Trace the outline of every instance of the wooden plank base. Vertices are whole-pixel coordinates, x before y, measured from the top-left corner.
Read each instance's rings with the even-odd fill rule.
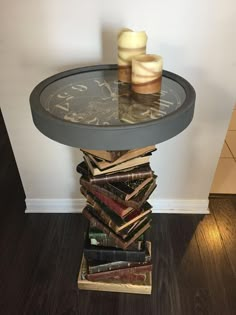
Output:
[[[149,294],[150,296],[152,289],[152,272],[150,272],[145,285],[138,285],[127,283],[115,283],[95,282],[86,280],[83,275],[85,274],[87,269],[86,262],[86,261],[83,255],[82,259],[78,279],[78,288],[81,290],[103,291],[110,292],[130,293],[135,294]]]

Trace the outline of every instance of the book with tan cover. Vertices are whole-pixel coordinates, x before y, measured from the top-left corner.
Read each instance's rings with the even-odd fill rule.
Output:
[[[155,146],[150,146],[146,147],[137,149],[130,150],[125,153],[122,155],[117,159],[112,162],[110,162],[103,160],[97,158],[90,154],[87,154],[89,157],[100,170],[104,170],[108,168],[110,168],[116,165],[121,164],[123,163],[139,157],[142,157],[156,150]]]

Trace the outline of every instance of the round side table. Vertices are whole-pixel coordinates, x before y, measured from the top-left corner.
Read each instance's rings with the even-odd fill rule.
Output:
[[[152,282],[151,243],[145,239],[145,232],[149,229],[151,222],[151,205],[146,201],[156,186],[156,177],[149,165],[150,154],[155,150],[155,145],[177,135],[189,125],[193,117],[195,101],[195,92],[192,86],[183,78],[171,72],[163,71],[161,91],[157,93],[145,95],[134,93],[131,89],[131,85],[118,80],[117,65],[99,65],[66,71],[53,76],[43,81],[35,87],[30,96],[30,102],[33,120],[37,128],[46,136],[60,143],[80,148],[84,154],[84,161],[77,166],[77,170],[81,175],[81,191],[88,201],[83,213],[91,223],[87,232],[84,253],[78,278],[78,285],[79,289],[151,294]],[[92,259],[103,261],[103,265],[89,265]],[[94,226],[101,232],[94,232]]]

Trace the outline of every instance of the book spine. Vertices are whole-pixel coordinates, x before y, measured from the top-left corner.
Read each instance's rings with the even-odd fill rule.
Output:
[[[145,249],[141,251],[132,251],[118,250],[102,249],[98,250],[90,247],[85,246],[84,250],[84,254],[88,262],[90,261],[91,262],[96,265],[95,267],[101,264],[106,264],[106,265],[112,262],[113,263],[117,261],[127,262],[132,263],[150,263],[151,261],[151,243],[147,241],[146,244]]]
[[[104,238],[102,235],[102,237],[96,236],[98,237],[89,237],[90,240],[90,244],[98,247],[98,248],[102,246],[103,247],[112,247],[116,248],[116,247],[120,248],[116,245],[116,243],[113,238],[108,237],[108,236]],[[133,243],[137,250],[141,250],[142,246],[142,241],[137,241]]]
[[[138,173],[138,172],[121,173],[117,173],[114,175],[107,175],[94,177],[90,177],[89,180],[92,184],[102,184],[116,182],[120,182],[133,181],[135,180],[148,178],[153,176],[153,171],[149,170],[147,171]]]
[[[102,240],[107,238],[107,234],[104,233],[100,231],[98,232],[94,232],[90,230],[89,231],[89,239],[97,239]]]
[[[152,271],[152,264],[148,264],[146,265],[136,266],[134,267],[108,271],[97,273],[91,274],[87,274],[86,278],[90,281],[98,281],[111,280],[115,279],[116,280],[127,281],[131,283],[133,282],[131,281],[144,281],[146,277],[145,273]]]
[[[132,251],[112,249],[106,249],[98,248],[100,249],[93,248],[89,248],[85,247],[84,250],[84,254],[87,260],[98,261],[109,261],[107,262],[115,261],[119,261],[140,262],[144,262],[145,260],[145,251]]]
[[[139,262],[121,261],[113,261],[115,262],[110,262],[105,264],[95,265],[89,265],[89,261],[88,264],[88,272],[91,274],[103,272],[111,270],[114,270],[124,268],[132,267],[142,265],[147,263],[145,262]]]
[[[92,227],[95,227],[107,234],[110,237],[114,239],[116,245],[120,248],[125,249],[126,249],[129,245],[131,250],[134,247],[135,250],[135,244],[131,244],[131,242],[127,244],[121,239],[113,232],[106,226],[100,221],[92,215],[89,211],[89,207],[87,205],[83,210],[82,212],[87,219],[89,220]],[[92,209],[91,206],[90,208]]]

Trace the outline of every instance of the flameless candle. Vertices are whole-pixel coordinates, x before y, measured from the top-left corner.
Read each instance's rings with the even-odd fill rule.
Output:
[[[158,55],[148,54],[144,54],[137,56],[133,57],[132,62],[132,90],[137,93],[144,94],[149,94],[159,92],[161,88],[162,71],[163,65],[163,61],[162,57]]]
[[[119,32],[118,37],[118,68],[119,80],[125,82],[131,82],[131,66],[132,58],[135,56],[140,55],[145,53],[146,51],[147,36],[145,32],[143,31],[136,32],[126,28],[124,28]]]

